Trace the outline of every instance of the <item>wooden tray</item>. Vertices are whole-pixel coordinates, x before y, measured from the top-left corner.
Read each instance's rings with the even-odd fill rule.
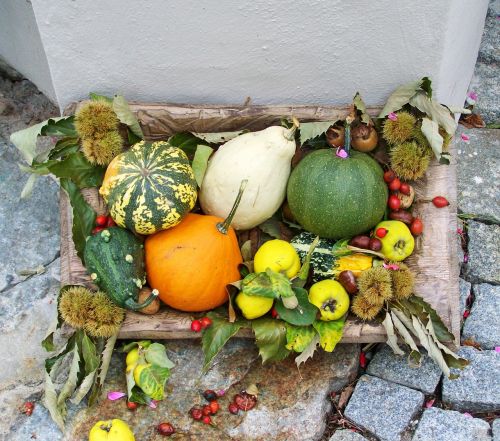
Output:
[[[416,187],[417,199],[430,199],[437,195],[444,195],[450,202],[450,206],[438,210],[430,203],[418,203],[414,213],[422,219],[425,226],[423,235],[416,240],[416,252],[408,259],[409,266],[416,272],[416,293],[432,304],[450,328],[458,342],[460,329],[458,280],[459,274],[456,233],[456,164],[454,152],[452,149],[452,162],[449,166],[439,165],[434,160],[424,177]],[[294,115],[301,121],[345,119],[349,107],[318,106],[204,106],[152,103],[129,103],[136,114],[147,139],[165,139],[175,133],[186,131],[205,132],[218,132],[244,129],[259,130],[273,124],[279,124],[280,118]],[[200,336],[190,330],[191,317],[189,313],[182,313],[163,306],[160,313],[150,316],[128,311],[118,338],[131,339],[173,339],[196,338]],[[72,210],[66,195],[62,190],[60,201],[61,229],[61,284],[81,284],[92,287],[91,280],[76,253],[72,239]],[[351,317],[346,324],[342,343],[364,343],[385,341],[385,332],[382,326],[376,323],[365,323]],[[96,189],[84,189],[83,193],[85,198],[100,215],[106,212],[105,206]],[[74,103],[66,109],[65,114],[73,114],[79,104]],[[251,330],[239,332],[239,337],[252,337]],[[377,115],[380,108],[369,108],[369,113]]]

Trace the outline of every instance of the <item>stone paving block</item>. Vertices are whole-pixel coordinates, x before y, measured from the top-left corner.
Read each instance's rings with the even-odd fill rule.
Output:
[[[348,430],[337,430],[330,439],[329,441],[366,441],[367,439],[363,436],[358,433]]]
[[[359,380],[345,411],[344,415],[358,426],[367,430],[375,435],[382,441],[400,441],[402,434],[408,427],[412,419],[422,407],[424,400],[424,395],[419,391],[369,375],[363,375]]]
[[[500,284],[500,225],[488,225],[474,221],[469,221],[469,227],[468,231],[469,241],[468,246],[469,258],[468,262],[465,266],[465,272],[468,279],[474,283],[487,283]]]
[[[457,158],[457,191],[459,212],[485,217],[491,217],[500,222],[500,206],[499,202],[500,186],[500,132],[495,129],[469,129],[459,126],[455,139]],[[462,142],[460,134],[465,132],[470,138],[469,143]]]
[[[460,315],[463,316],[463,314],[466,309],[467,304],[467,300],[470,294],[471,290],[471,283],[459,277],[460,302]]]
[[[434,361],[423,354],[422,364],[419,368],[411,367],[408,362],[407,354],[401,356],[395,355],[388,345],[383,345],[381,349],[376,353],[373,359],[368,366],[367,373],[389,381],[422,391],[426,394],[433,394],[441,377],[441,371]]]
[[[462,333],[462,341],[466,339],[471,339],[480,344],[483,349],[493,349],[497,346],[500,346],[500,286],[496,286],[487,284],[474,285],[474,302],[469,316],[465,321]]]
[[[111,402],[105,399],[91,409],[84,409],[68,419],[66,434],[60,438],[46,438],[45,434],[58,434],[56,427],[41,409],[38,414],[43,418],[31,419],[21,414],[11,427],[10,441],[28,441],[26,435],[34,431],[42,441],[87,441],[90,428],[100,419],[120,418],[129,423],[133,430],[137,440],[156,440],[155,427],[160,421],[170,421],[179,431],[187,434],[186,439],[213,441],[240,440],[311,441],[320,439],[325,429],[326,415],[330,409],[329,391],[339,391],[356,375],[359,362],[359,345],[339,345],[333,354],[319,353],[301,367],[302,379],[296,367],[292,356],[284,362],[262,365],[254,343],[244,339],[234,339],[228,343],[206,375],[201,375],[203,355],[199,341],[166,341],[169,357],[175,364],[166,388],[167,398],[159,404],[155,411],[141,405],[135,412],[128,411],[124,400]],[[188,413],[190,408],[202,402],[200,391],[207,389],[225,389],[227,394],[218,400],[223,410],[213,418],[217,425],[216,429],[192,420]],[[258,404],[253,410],[236,416],[229,415],[226,409],[235,394],[251,384],[258,384],[259,389]],[[103,399],[109,391],[126,391],[124,355],[116,353],[113,358],[103,394]]]
[[[490,441],[489,426],[487,422],[477,418],[473,418],[456,411],[446,410],[433,407],[424,411],[412,440],[413,441]]]
[[[500,418],[498,418],[494,420],[492,424],[492,429],[493,441],[500,441]]]
[[[460,356],[469,360],[470,364],[462,370],[453,369],[453,372],[460,375],[459,379],[451,380],[447,378],[443,378],[442,392],[442,398],[444,402],[450,404],[453,409],[466,412],[491,412],[500,410],[500,354],[490,350],[482,351],[477,350],[471,347],[466,346],[460,348],[458,353]]]

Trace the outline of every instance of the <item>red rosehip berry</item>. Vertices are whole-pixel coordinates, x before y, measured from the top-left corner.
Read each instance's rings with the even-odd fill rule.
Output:
[[[274,308],[276,307],[272,307],[271,312],[271,314],[272,318],[277,319],[279,319],[279,315],[276,309]]]
[[[203,414],[202,409],[195,407],[194,407],[190,410],[190,414],[193,419],[199,421],[203,418]]]
[[[91,233],[93,234],[91,235],[94,235],[104,230],[106,228],[104,227],[98,227],[100,226],[93,228]]]
[[[397,191],[400,189],[401,183],[399,179],[399,178],[396,177],[390,182],[388,186],[391,191]]]
[[[385,172],[383,176],[384,181],[389,184],[391,182],[396,178],[396,174],[391,170],[389,170]]]
[[[423,230],[423,225],[422,221],[418,218],[415,218],[412,223],[411,222],[410,229],[411,233],[415,236],[422,234]]]
[[[117,225],[113,219],[109,216],[108,215],[107,224],[106,222],[106,227],[112,227]]]
[[[211,414],[214,415],[217,413],[220,408],[219,404],[218,402],[214,400],[209,403],[210,411],[211,409]]]
[[[257,403],[257,398],[256,396],[243,391],[243,392],[234,396],[234,403],[238,406],[240,410],[247,411],[253,409]]]
[[[170,423],[164,422],[165,423],[160,423],[157,427],[157,432],[163,436],[169,436],[173,435],[176,431],[174,427]]]
[[[408,183],[404,182],[402,182],[399,189],[400,193],[405,194],[403,195],[408,195],[411,193],[410,186]]]
[[[98,215],[95,220],[95,225],[99,227],[106,227],[108,219],[108,217],[104,215]]]
[[[401,202],[399,198],[395,195],[390,195],[388,199],[388,205],[391,210],[397,210],[400,208],[401,204]]]
[[[212,324],[212,320],[208,317],[202,317],[200,320],[201,325],[202,329],[206,329],[206,328],[211,326]]]
[[[237,415],[239,412],[239,408],[237,404],[233,402],[229,404],[228,409],[231,414]]]
[[[387,229],[383,228],[378,228],[375,233],[376,236],[380,238],[381,238],[385,237],[388,231]]]
[[[127,408],[132,411],[136,410],[138,406],[137,403],[133,402],[127,401]]]
[[[209,425],[212,423],[211,417],[207,415],[208,416],[204,416],[202,420],[203,423]]]
[[[441,196],[437,196],[432,199],[432,203],[438,208],[442,208],[448,206],[449,204],[448,200],[445,198]]]
[[[20,410],[22,410],[20,411],[28,416],[31,416],[34,410],[35,405],[34,404],[33,402],[29,401],[24,403]]]
[[[202,414],[205,416],[213,414],[212,413],[212,409],[211,411],[210,405],[207,405],[203,406],[202,410]]]
[[[365,352],[361,352],[360,355],[359,361],[361,369],[362,368],[366,368],[367,364],[367,360]]]
[[[198,320],[193,320],[191,323],[191,330],[194,332],[200,332],[202,328],[201,322]]]

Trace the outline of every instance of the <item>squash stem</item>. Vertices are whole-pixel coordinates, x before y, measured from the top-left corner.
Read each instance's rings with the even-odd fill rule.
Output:
[[[351,126],[352,120],[350,116],[349,115],[346,119],[345,124],[345,134],[344,149],[346,152],[348,157],[350,155],[351,143]]]
[[[216,228],[217,226],[218,231],[226,235],[228,231],[233,219],[237,209],[239,205],[248,181],[247,179],[241,181],[240,188],[237,196],[229,214],[226,219],[222,222],[217,223]]]

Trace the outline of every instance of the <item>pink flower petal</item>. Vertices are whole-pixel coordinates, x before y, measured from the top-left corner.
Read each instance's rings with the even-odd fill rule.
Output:
[[[149,403],[149,407],[153,409],[156,409],[157,407],[157,402],[154,400],[153,400]]]
[[[469,257],[466,253],[463,258],[463,261],[464,263],[468,263]]]
[[[498,353],[500,353],[500,346],[496,346],[495,348],[495,352]]]
[[[435,401],[435,399],[431,399],[429,400],[425,403],[425,407],[427,408],[431,408],[433,405]]]
[[[463,230],[461,228],[457,228],[456,232],[457,232],[458,235],[462,235],[463,234]]]
[[[470,98],[475,101],[476,99],[477,101],[478,96],[476,92],[472,91],[471,91],[466,95]]]
[[[461,134],[461,138],[464,142],[468,143],[470,141],[470,137],[467,134],[463,133]]]
[[[221,389],[222,390],[218,390],[216,393],[217,396],[220,397],[224,396],[226,392],[225,390]]]
[[[338,147],[336,152],[336,156],[337,156],[343,159],[346,159],[348,156],[347,152],[342,148],[340,147]]]
[[[398,270],[401,268],[396,264],[389,264],[383,263],[383,267],[390,270]]]
[[[391,121],[396,121],[398,118],[397,114],[393,112],[390,112],[388,115],[388,119],[393,120]]]
[[[127,395],[125,393],[117,391],[110,391],[112,392],[108,392],[107,397],[109,400],[114,401],[122,398]]]
[[[473,417],[470,413],[466,412],[464,413],[463,414],[463,415],[469,418],[473,418]]]

